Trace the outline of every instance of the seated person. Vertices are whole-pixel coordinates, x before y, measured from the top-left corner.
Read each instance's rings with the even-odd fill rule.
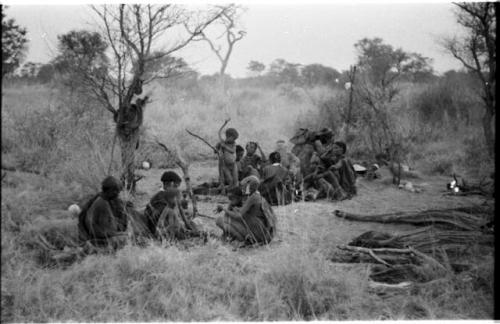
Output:
[[[224,216],[218,219],[216,223],[223,231],[226,234],[238,241],[248,244],[252,244],[261,243],[266,244],[270,243],[275,234],[276,228],[276,218],[273,211],[268,203],[260,194],[258,190],[259,182],[257,178],[251,176],[242,181],[242,185],[248,195],[248,197],[241,208],[225,208],[219,204],[217,207],[217,212],[224,212]]]
[[[269,157],[271,164],[265,166],[262,171],[262,181],[260,187],[261,195],[272,205],[285,205],[291,203],[293,194],[292,181],[290,172],[281,165],[281,157],[279,152],[272,152]]]
[[[348,195],[340,185],[337,174],[328,169],[316,153],[311,159],[311,169],[308,175],[304,179],[304,190],[308,191],[309,188],[315,188],[316,193],[313,200],[323,198],[327,198],[333,200],[343,200],[348,198]]]
[[[259,172],[251,165],[247,165],[244,169],[241,174],[241,180],[250,176],[254,176],[260,179],[261,176]]]
[[[190,230],[194,233],[198,232],[198,231],[195,225],[192,221],[187,220],[186,216],[180,202],[180,192],[178,189],[182,181],[182,180],[174,171],[168,171],[162,174],[161,181],[163,185],[163,190],[160,191],[152,197],[144,212],[145,221],[149,232],[148,235],[153,238],[159,238],[157,230],[158,222],[165,208],[170,205],[169,202],[171,193],[167,193],[167,189],[177,189],[178,194],[175,198],[177,211],[185,225],[186,229]]]
[[[158,239],[171,241],[180,240],[194,236],[198,236],[199,232],[194,228],[192,222],[184,222],[181,214],[182,210],[179,205],[179,201],[180,191],[175,187],[168,187],[162,191],[162,196],[165,203],[165,206],[162,211],[156,224],[156,229],[155,231]]]
[[[124,202],[119,198],[119,194],[123,188],[122,183],[111,175],[103,180],[102,185],[102,191],[87,202],[83,207],[79,215],[78,224],[79,236],[80,240],[90,242],[93,246],[104,247],[109,246],[113,248],[117,248],[125,245],[127,238],[127,225],[128,221]]]
[[[238,211],[242,207],[243,203],[243,193],[240,187],[239,186],[233,187],[228,190],[227,195],[229,202],[227,209],[231,211]],[[230,233],[225,233],[223,224],[224,222],[224,217],[223,216],[216,218],[216,225],[223,230],[223,238],[231,241],[235,239]]]
[[[291,172],[293,179],[296,183],[300,183],[301,181],[300,165],[301,163],[300,159],[294,154],[292,152],[288,151],[284,140],[278,140],[276,146],[276,152],[280,153],[281,159],[281,164],[283,167]]]
[[[266,158],[261,148],[258,143],[254,142],[248,142],[246,146],[246,155],[242,158],[241,162],[241,166],[243,170],[244,169],[249,165],[250,165],[255,169],[260,172],[262,164],[266,162]],[[257,148],[258,150],[259,148],[260,156],[256,154],[256,153]]]
[[[342,188],[346,192],[351,196],[356,195],[357,191],[356,186],[356,173],[352,164],[350,160],[345,157],[346,151],[346,144],[340,141],[334,142],[334,147],[331,153],[332,156],[330,168],[329,169],[337,174],[339,183]]]

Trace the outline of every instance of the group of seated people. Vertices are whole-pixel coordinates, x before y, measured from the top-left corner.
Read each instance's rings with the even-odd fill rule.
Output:
[[[333,132],[329,129],[322,129],[315,137],[313,141],[304,143],[301,149],[310,152],[309,157],[309,161],[303,165],[303,179],[305,200],[314,200],[324,198],[338,201],[352,198],[357,193],[356,186],[356,173],[350,160],[345,157],[347,148],[345,143],[340,141],[334,141]]]
[[[356,194],[356,173],[350,160],[346,158],[346,143],[339,141],[334,141],[333,132],[327,128],[317,132],[311,132],[302,144],[293,148],[298,151],[296,155],[286,149],[285,141],[281,140],[277,142],[275,151],[271,153],[267,159],[257,142],[248,142],[245,148],[235,144],[239,134],[234,128],[228,128],[226,132],[226,138],[219,143],[220,157],[219,167],[222,183],[227,186],[232,186],[252,175],[260,180],[259,190],[271,205],[287,205],[294,199],[314,200],[324,198],[332,200],[341,200],[348,199]],[[302,149],[306,154],[300,154]],[[258,149],[260,154],[256,154]]]
[[[244,148],[235,142],[239,135],[237,131],[233,128],[226,129],[226,139],[224,139],[216,146],[220,153],[219,165],[220,183],[221,187],[232,187],[236,186],[241,182],[250,177],[259,180],[259,190],[268,202],[272,205],[283,205],[291,203],[295,186],[300,180],[300,159],[286,149],[285,141],[279,140],[276,144],[276,149],[267,158],[257,142],[248,142]]]
[[[230,201],[227,207],[217,205],[216,212],[224,212],[223,216],[216,219],[216,225],[223,230],[223,239],[235,240],[247,244],[270,243],[276,231],[276,218],[270,205],[283,205],[291,202],[302,184],[302,194],[306,200],[324,198],[335,200],[347,199],[356,194],[356,174],[350,161],[345,157],[346,145],[342,142],[334,141],[331,132],[324,132],[296,146],[297,155],[287,151],[284,141],[278,141],[275,150],[267,159],[257,142],[249,142],[245,149],[235,143],[239,133],[231,128],[226,131],[226,140],[219,143],[219,169],[224,190]],[[132,237],[136,243],[144,239],[163,240],[181,240],[191,237],[207,237],[207,233],[200,230],[193,221],[188,209],[188,201],[181,196],[180,186],[183,180],[174,171],[167,171],[161,177],[162,189],[152,197],[142,213],[135,210],[131,204],[123,202],[118,196],[123,187],[121,182],[113,177],[107,177],[102,183],[102,190],[84,205],[79,215],[79,232],[81,240],[89,242],[95,246],[110,246],[114,248],[121,246]]]
[[[181,198],[181,193],[179,189],[182,180],[174,171],[166,171],[161,178],[163,188],[151,198],[143,213],[136,211],[131,204],[127,203],[120,199],[119,194],[123,188],[122,182],[111,176],[107,177],[102,183],[102,191],[89,200],[83,207],[78,218],[79,237],[82,242],[87,242],[96,247],[109,248],[115,249],[123,246],[131,239],[138,243],[147,240],[174,241],[181,240],[191,237],[207,237],[208,233],[200,230],[193,221],[188,211],[188,201]],[[216,211],[225,213],[216,220],[216,225],[223,230],[223,240],[235,240],[245,244],[268,244],[274,236],[276,231],[276,218],[270,206],[258,191],[259,181],[256,177],[249,177],[238,186],[232,187],[228,190],[228,197],[230,201],[227,207],[218,204]]]

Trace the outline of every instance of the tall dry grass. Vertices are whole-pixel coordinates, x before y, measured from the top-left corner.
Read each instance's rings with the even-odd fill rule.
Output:
[[[154,244],[145,248],[129,246],[113,255],[90,256],[66,269],[46,267],[33,240],[33,233],[49,222],[76,222],[65,210],[69,204],[81,201],[99,189],[99,185],[108,168],[113,137],[113,125],[108,113],[86,98],[39,86],[21,88],[3,88],[2,96],[2,163],[39,171],[46,176],[11,172],[2,183],[2,322],[50,321],[127,321],[298,320],[492,318],[492,256],[470,255],[478,266],[466,280],[451,274],[438,285],[419,288],[407,294],[381,297],[368,291],[366,266],[333,264],[325,259],[325,253],[332,248],[333,235],[346,236],[323,223],[313,214],[324,212],[325,206],[293,205],[277,210],[281,233],[296,232],[273,247],[234,253],[229,246],[213,240],[206,245],[187,250],[177,246],[163,247]],[[330,126],[340,135],[345,93],[318,87],[306,90],[287,85],[276,88],[242,87],[230,88],[228,96],[206,83],[192,88],[169,88],[159,83],[152,87],[154,101],[146,108],[144,138],[137,159],[152,158],[156,165],[169,163],[167,155],[150,143],[155,137],[169,145],[180,146],[190,160],[205,160],[214,157],[207,146],[185,133],[185,127],[216,143],[218,129],[223,120],[230,117],[232,126],[240,132],[239,143],[259,141],[267,154],[271,152],[277,139],[290,138],[299,126],[315,128]],[[453,127],[453,120],[431,127],[411,113],[416,99],[426,90],[422,88],[408,87],[395,107],[401,133],[412,139],[410,157],[415,166],[430,173],[449,173],[460,167],[467,171],[490,168],[487,159],[482,160],[481,134],[476,125]],[[349,152],[362,158],[368,149],[363,139],[354,138]],[[112,173],[118,175],[119,164],[112,165]],[[363,130],[355,125],[351,132],[355,134]],[[117,161],[120,153],[118,147],[114,153]]]

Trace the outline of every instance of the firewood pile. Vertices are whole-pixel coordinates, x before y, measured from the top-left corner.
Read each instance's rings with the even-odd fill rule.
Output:
[[[336,210],[334,214],[347,220],[372,222],[410,224],[423,227],[397,234],[369,231],[361,234],[346,245],[339,245],[330,257],[330,261],[346,263],[376,263],[370,270],[370,289],[407,289],[414,284],[426,283],[443,277],[452,272],[460,272],[471,268],[466,264],[461,264],[458,260],[474,246],[480,246],[484,248],[492,248],[494,244],[493,208],[485,206],[471,206],[451,209],[391,213],[374,215],[359,215]]]

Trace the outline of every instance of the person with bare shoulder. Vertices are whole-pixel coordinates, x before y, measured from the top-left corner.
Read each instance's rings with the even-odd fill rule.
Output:
[[[79,237],[81,241],[88,242],[95,247],[107,247],[118,248],[124,246],[127,240],[127,228],[128,220],[125,207],[125,203],[119,198],[119,194],[123,188],[122,183],[116,178],[109,176],[103,180],[101,185],[102,191],[87,202],[83,207],[79,215],[78,223]]]
[[[236,162],[236,140],[239,136],[237,130],[233,128],[228,128],[225,133],[226,137],[225,140],[222,136],[222,127],[219,133],[219,142],[215,148],[219,151],[219,170],[220,186],[222,190],[227,186],[238,186],[238,170]]]
[[[276,217],[271,207],[268,203],[260,194],[258,190],[260,183],[259,179],[253,176],[245,178],[242,182],[242,185],[247,195],[248,195],[241,208],[235,208],[232,203],[226,208],[221,205],[217,206],[217,212],[224,212],[224,216],[217,219],[216,224],[223,230],[224,234],[236,240],[245,244],[269,244],[276,233]],[[242,189],[234,189],[237,196],[237,191]]]

